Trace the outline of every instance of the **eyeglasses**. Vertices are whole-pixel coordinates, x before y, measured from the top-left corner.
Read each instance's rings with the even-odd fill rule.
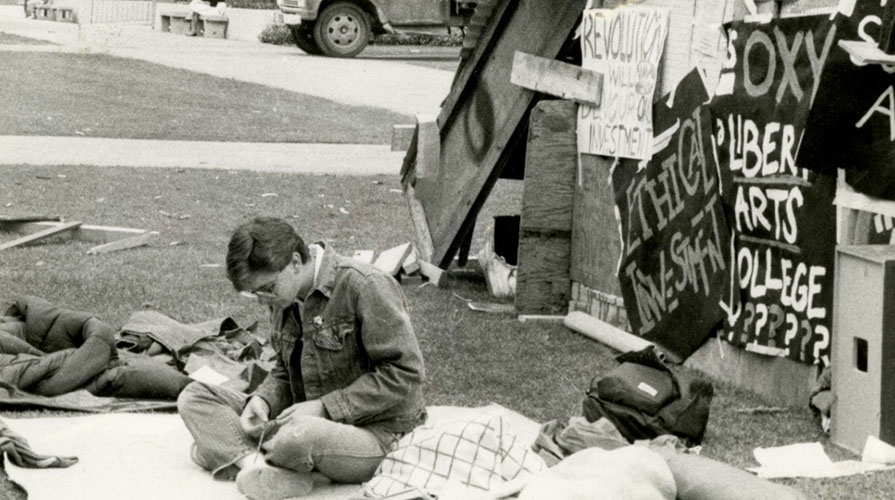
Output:
[[[266,285],[253,290],[244,290],[240,292],[240,295],[247,298],[263,301],[269,301],[275,299],[276,295],[273,291],[276,285],[277,281],[275,280]]]

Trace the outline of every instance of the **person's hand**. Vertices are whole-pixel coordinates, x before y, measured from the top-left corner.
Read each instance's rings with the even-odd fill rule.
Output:
[[[307,401],[301,402],[288,407],[277,416],[276,421],[283,422],[287,421],[295,416],[312,416],[324,418],[327,418],[327,413],[323,404],[320,400],[311,400]]]
[[[261,435],[264,428],[269,419],[270,409],[268,403],[262,398],[258,396],[253,396],[246,405],[240,417],[240,424],[244,432],[251,437],[257,438]]]

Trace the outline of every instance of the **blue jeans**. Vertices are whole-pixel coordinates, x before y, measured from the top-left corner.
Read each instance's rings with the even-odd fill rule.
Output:
[[[317,471],[335,482],[346,483],[359,483],[370,479],[387,452],[391,450],[401,435],[369,427],[364,428],[344,424],[317,417],[295,417],[282,425],[270,436],[263,436],[264,442],[261,447],[268,464],[301,472]],[[238,471],[235,462],[259,449],[257,441],[244,433],[238,420],[249,396],[226,388],[195,382],[184,388],[178,399],[178,411],[194,439],[192,458],[198,465],[211,472],[216,479],[233,479]]]

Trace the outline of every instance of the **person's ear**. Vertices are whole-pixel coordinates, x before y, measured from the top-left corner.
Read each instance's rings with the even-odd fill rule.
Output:
[[[302,262],[301,255],[297,252],[293,252],[292,260],[291,263],[294,267],[296,270],[300,269],[303,264]]]

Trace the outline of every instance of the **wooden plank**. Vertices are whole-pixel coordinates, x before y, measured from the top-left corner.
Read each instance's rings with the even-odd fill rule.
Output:
[[[433,244],[432,261],[444,267],[448,265],[495,182],[506,160],[506,153],[514,150],[517,130],[528,126],[524,119],[534,94],[510,83],[512,60],[516,50],[554,59],[576,25],[587,0],[574,0],[558,3],[551,0],[535,0],[520,2],[504,0],[495,11],[495,18],[489,26],[492,36],[484,46],[481,42],[476,48],[475,63],[459,69],[454,87],[446,100],[438,119],[442,140],[438,175],[430,179],[415,178],[416,196],[423,206]]]
[[[420,270],[418,271],[432,283],[439,287],[444,284],[445,271],[434,265],[424,260],[419,260]]]
[[[352,258],[369,264],[373,262],[375,254],[373,250],[358,250],[353,253]]]
[[[519,259],[517,271],[515,306],[519,314],[566,314],[568,307],[571,296],[571,281],[569,272],[571,264],[571,233],[522,231],[519,243]]]
[[[0,245],[0,251],[29,244],[61,233],[72,231],[78,228],[83,223],[76,221],[65,223],[60,223],[56,225],[31,234]]]
[[[838,45],[847,52],[860,64],[891,64],[895,63],[895,55],[891,55],[887,54],[874,44],[869,42],[853,40],[839,40]]]
[[[373,265],[377,268],[390,275],[395,276],[400,271],[405,260],[410,253],[412,247],[411,243],[407,243],[391,248],[380,253]]]
[[[518,251],[518,274],[516,290],[516,307],[520,314],[566,314],[571,295],[571,233],[573,226],[573,211],[578,160],[577,143],[577,105],[569,101],[546,101],[536,104],[531,113],[525,164],[525,179]]]
[[[464,38],[463,48],[461,52],[461,63],[456,72],[451,90],[443,103],[439,119],[440,126],[446,126],[448,117],[452,114],[454,108],[461,99],[470,81],[478,72],[479,66],[483,64],[486,59],[485,55],[489,52],[491,39],[502,30],[506,20],[507,8],[518,0],[480,0],[476,7],[469,32],[469,39]]]
[[[437,176],[440,163],[441,138],[437,121],[437,117],[433,115],[419,114],[417,117],[416,150],[415,173],[417,178],[429,178]]]
[[[515,314],[516,310],[512,304],[489,302],[481,302],[471,301],[467,303],[469,308],[474,311],[498,314]]]
[[[420,267],[419,260],[419,254],[415,246],[412,246],[409,254],[402,265],[402,269],[403,273],[407,275],[411,275],[419,271]]]
[[[421,202],[416,198],[413,186],[406,186],[405,195],[411,215],[411,219],[414,225],[416,240],[416,247],[419,253],[421,260],[430,261],[434,252],[434,248],[426,216],[425,210]]]
[[[520,315],[517,317],[518,321],[522,323],[531,322],[563,322],[567,316],[563,314],[564,315]]]
[[[512,67],[511,82],[516,85],[531,90],[593,106],[600,107],[603,74],[557,60],[539,57],[522,52],[516,51]]]
[[[61,235],[80,241],[96,243],[106,243],[123,238],[140,235],[146,231],[143,229],[139,229],[107,226],[87,225],[80,225],[76,230]],[[46,229],[57,226],[58,222],[28,222],[26,223],[12,223],[0,225],[0,229],[21,234],[29,234]]]
[[[616,273],[621,253],[621,247],[618,223],[615,216],[615,200],[613,191],[608,181],[610,168],[613,160],[610,158],[586,154],[582,154],[575,194],[572,236],[571,266],[571,279],[599,292],[620,296],[621,292]]]
[[[416,125],[410,124],[397,124],[393,126],[393,131],[391,145],[391,151],[395,152],[400,151],[407,151],[409,148],[412,141]]]
[[[578,156],[577,147],[577,105],[571,101],[542,101],[532,109],[525,163],[525,176],[520,225],[522,229],[572,231]]]
[[[94,255],[110,253],[122,250],[148,245],[159,233],[155,231],[147,231],[142,234],[125,238],[93,247],[87,251],[87,255]]]

